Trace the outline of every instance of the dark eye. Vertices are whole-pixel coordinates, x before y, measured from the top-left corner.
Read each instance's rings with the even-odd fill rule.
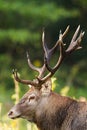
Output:
[[[29,97],[29,102],[34,99],[35,99],[35,95],[33,95]]]
[[[20,101],[20,105],[21,104],[25,103],[25,99],[24,99]]]

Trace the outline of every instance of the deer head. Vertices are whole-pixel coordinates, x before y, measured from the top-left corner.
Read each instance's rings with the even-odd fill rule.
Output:
[[[30,121],[35,122],[37,117],[37,116],[41,115],[41,113],[48,110],[50,114],[50,106],[54,112],[55,108],[56,110],[56,104],[58,105],[56,102],[55,104],[56,98],[56,96],[51,96],[55,94],[52,93],[52,88],[51,77],[53,76],[60,66],[65,57],[66,57],[76,50],[81,48],[80,44],[83,36],[84,34],[85,33],[81,31],[79,35],[80,27],[81,26],[78,26],[67,49],[65,49],[65,45],[63,41],[64,37],[65,37],[69,30],[69,25],[64,32],[62,34],[60,30],[59,37],[56,43],[53,47],[52,49],[48,49],[47,45],[45,41],[45,35],[44,30],[42,34],[42,39],[44,54],[44,63],[42,67],[40,68],[35,67],[31,62],[28,52],[27,51],[27,56],[28,64],[32,70],[37,71],[38,73],[38,75],[33,81],[20,79],[16,70],[13,71],[14,76],[15,80],[23,84],[25,84],[29,86],[30,87],[29,91],[25,94],[19,102],[19,103],[14,106],[10,111],[8,114],[9,117],[13,119],[17,118],[19,117],[24,118]],[[59,46],[59,52],[60,52],[58,60],[56,64],[52,69],[49,64],[50,62],[51,57],[55,51]],[[48,73],[46,76],[45,71],[48,71]],[[48,104],[50,105],[47,105]]]

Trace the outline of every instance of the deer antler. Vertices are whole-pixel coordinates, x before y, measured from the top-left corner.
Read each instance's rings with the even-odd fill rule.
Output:
[[[19,82],[24,84],[29,85],[37,86],[39,84],[33,81],[27,80],[23,80],[19,78],[18,74],[16,69],[13,69],[13,73],[15,80]]]
[[[83,37],[85,32],[82,32],[81,30],[79,37],[78,34],[80,29],[80,25],[79,25],[76,30],[74,34],[70,44],[68,48],[65,50],[64,47],[63,39],[66,35],[69,29],[69,26],[68,26],[63,34],[60,32],[59,37],[58,43],[60,50],[60,55],[56,65],[52,68],[50,67],[48,63],[48,60],[45,56],[45,64],[48,70],[49,70],[49,74],[42,79],[43,83],[44,82],[53,76],[53,75],[60,66],[64,58],[68,55],[74,51],[78,49],[81,49],[82,47],[80,45],[82,38]],[[77,37],[78,35],[78,39]]]
[[[33,81],[20,79],[17,73],[17,69],[16,71],[14,68],[13,73],[15,80],[21,83],[28,85],[32,85],[37,87],[39,85],[37,84],[42,84],[42,80],[41,79],[43,78],[45,70],[47,69],[45,62],[44,63],[42,67],[41,68],[37,67],[34,66],[31,62],[30,57],[28,52],[26,53],[27,55],[27,59],[29,67],[33,70],[37,71],[39,73],[38,77],[35,78],[37,79]],[[52,55],[57,47],[58,46],[57,43],[54,45],[52,49],[48,49],[45,41],[45,34],[44,29],[42,35],[42,39],[44,54],[44,59],[46,56],[49,62]]]
[[[79,25],[76,30],[70,43],[69,47],[65,50],[64,46],[66,45],[63,42],[64,37],[65,37],[69,30],[69,26],[67,26],[67,27],[63,34],[62,34],[60,30],[59,38],[56,43],[53,47],[54,48],[48,49],[47,45],[45,41],[45,32],[43,31],[42,35],[42,39],[44,54],[44,63],[42,67],[40,68],[34,66],[31,62],[28,52],[27,51],[27,56],[28,64],[30,67],[32,69],[38,72],[39,74],[37,78],[35,78],[37,79],[33,81],[27,80],[21,80],[17,74],[17,71],[14,71],[14,77],[16,81],[17,79],[17,81],[22,83],[25,84],[30,85],[28,84],[35,86],[35,87],[39,86],[44,83],[50,78],[51,78],[60,66],[63,60],[66,56],[70,54],[74,51],[81,48],[80,44],[83,36],[84,36],[84,32],[81,31],[79,37],[78,34],[80,29],[80,25]],[[55,51],[55,49],[59,46],[60,53],[59,58],[55,66],[52,69],[49,65],[50,59],[53,54]],[[46,69],[49,71],[48,76],[47,74],[44,78],[44,74]]]

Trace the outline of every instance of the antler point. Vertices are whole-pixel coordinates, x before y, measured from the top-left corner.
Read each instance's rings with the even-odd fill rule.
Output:
[[[29,56],[29,55],[28,51],[26,51],[27,59]]]
[[[77,29],[78,27],[78,31],[80,29],[80,25],[78,25]]]
[[[84,36],[85,32],[84,30],[82,33],[82,36]]]
[[[44,43],[45,31],[44,27],[43,29],[42,34],[42,42]]]
[[[15,73],[15,69],[13,69],[12,72],[13,75]]]
[[[70,25],[68,25],[67,28],[68,30],[70,27]]]
[[[62,32],[60,29],[59,34],[59,35],[63,33]]]
[[[13,74],[17,73],[17,69],[13,69],[12,72]]]

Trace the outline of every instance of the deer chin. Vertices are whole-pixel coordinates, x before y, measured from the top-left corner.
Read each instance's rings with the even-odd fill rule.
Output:
[[[21,116],[21,118],[25,119],[30,122],[33,122],[34,119],[32,117],[26,116]]]
[[[21,115],[13,117],[9,117],[12,119],[16,119],[21,117]]]

